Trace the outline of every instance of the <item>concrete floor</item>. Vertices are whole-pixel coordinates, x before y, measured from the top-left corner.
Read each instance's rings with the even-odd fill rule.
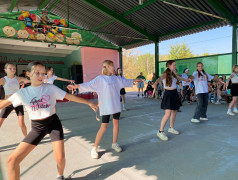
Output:
[[[65,139],[66,158],[67,162],[65,172],[66,177],[77,180],[77,179],[90,180],[96,179],[123,180],[185,180],[238,180],[238,137],[238,115],[231,117],[226,115],[227,104],[223,104],[219,105],[209,104],[208,113],[209,121],[198,124],[190,123],[196,104],[187,105],[186,102],[182,108],[182,112],[178,113],[175,124],[176,129],[180,131],[181,135],[176,135],[168,134],[169,141],[165,142],[157,138],[156,134],[159,128],[164,111],[160,109],[161,100],[157,100],[137,97],[135,93],[127,93],[126,98],[128,111],[121,113],[119,143],[123,148],[125,152],[117,153],[111,150],[112,132],[112,124],[111,122],[100,144],[100,159],[96,160],[90,158],[90,152],[97,132],[101,124],[96,121],[94,112],[87,106],[70,102],[57,104],[57,111],[64,127]],[[26,180],[52,180],[56,179],[56,167],[52,152],[52,148],[49,137],[47,135],[38,147],[21,163],[21,179]],[[7,179],[7,169],[6,160],[7,158],[23,138],[22,134],[18,125],[15,112],[11,114],[0,129],[0,151],[1,165],[4,179]],[[30,131],[30,122],[26,114],[25,121]],[[166,127],[167,130],[169,122]]]

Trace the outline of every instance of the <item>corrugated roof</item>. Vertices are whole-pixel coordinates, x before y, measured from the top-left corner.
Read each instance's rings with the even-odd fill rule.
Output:
[[[100,37],[124,48],[134,48],[143,45],[154,43],[146,35],[141,33],[138,29],[146,31],[154,37],[162,41],[191,34],[216,28],[232,24],[227,20],[221,19],[225,15],[217,7],[213,7],[209,2],[209,0],[196,0],[192,1],[184,0],[158,0],[140,9],[130,13],[125,16],[125,13],[139,6],[138,0],[112,0],[100,0],[96,1],[115,13],[121,16],[128,22],[132,23],[137,26],[137,30],[134,29],[117,20],[114,20],[109,23],[105,23],[113,18],[87,3],[84,2],[88,0],[69,0],[69,18],[70,22],[87,30],[98,31],[94,32]],[[219,3],[231,13],[236,18],[238,14],[238,0],[214,0],[215,3]],[[67,0],[60,0],[51,10],[51,12],[63,18],[67,18]],[[50,1],[45,8],[48,9],[55,3],[55,0],[50,0]],[[144,0],[145,4],[152,1],[150,0]],[[205,12],[203,13],[195,11],[197,10]],[[205,15],[204,13],[208,13],[211,15]],[[194,8],[192,10],[186,8]],[[104,32],[102,33],[98,33],[97,32]]]

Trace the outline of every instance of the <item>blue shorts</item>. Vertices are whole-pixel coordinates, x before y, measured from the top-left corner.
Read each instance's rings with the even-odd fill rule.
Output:
[[[137,84],[137,88],[144,88],[144,82],[140,82]]]

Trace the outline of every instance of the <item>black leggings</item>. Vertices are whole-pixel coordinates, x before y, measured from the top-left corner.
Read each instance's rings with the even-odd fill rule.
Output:
[[[183,91],[182,104],[184,102],[186,97],[187,97],[187,101],[190,102],[191,89],[190,91],[189,86],[185,86],[183,87]]]
[[[28,134],[22,141],[33,145],[38,145],[43,138],[44,138],[46,134],[49,134],[51,139],[51,142],[56,141],[63,140],[64,138],[63,130],[62,125],[57,115],[55,114],[43,120],[32,120],[31,123],[32,129]]]

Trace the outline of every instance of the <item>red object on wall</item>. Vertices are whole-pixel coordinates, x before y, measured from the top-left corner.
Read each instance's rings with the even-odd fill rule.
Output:
[[[116,50],[108,49],[96,48],[88,47],[84,47],[82,48],[81,49],[81,53],[83,72],[83,82],[88,82],[90,81],[99,75],[103,74],[102,73],[102,64],[104,60],[111,60],[114,62],[115,70],[119,67],[119,52]]]

